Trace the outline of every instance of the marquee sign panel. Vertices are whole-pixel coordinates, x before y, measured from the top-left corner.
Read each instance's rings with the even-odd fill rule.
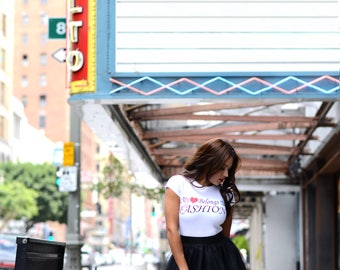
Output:
[[[157,93],[157,97],[184,98],[194,93],[219,97],[227,95],[237,97],[269,94],[275,97],[301,95],[308,98],[339,97],[340,43],[340,32],[339,1],[269,1],[245,0],[235,1],[151,0],[121,0],[117,1],[71,0],[68,13],[68,57],[71,99],[121,99],[145,98]]]
[[[340,25],[339,11],[340,6],[338,1],[280,1],[276,0],[266,1],[209,1],[165,0],[143,1],[120,0],[116,2],[116,72],[142,73],[155,72],[285,72],[320,72],[339,71],[340,49],[339,29]]]

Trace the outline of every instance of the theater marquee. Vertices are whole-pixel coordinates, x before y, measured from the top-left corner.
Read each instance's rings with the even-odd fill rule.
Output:
[[[68,66],[71,97],[68,101],[87,100],[94,100],[105,103],[124,103],[128,100],[148,101],[178,99],[243,98],[256,97],[275,98],[338,99],[340,95],[339,75],[340,41],[339,1],[220,1],[154,0],[150,1],[138,0],[69,0],[68,15]]]

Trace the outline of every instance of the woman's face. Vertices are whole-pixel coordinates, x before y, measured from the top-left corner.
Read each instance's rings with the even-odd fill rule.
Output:
[[[224,165],[221,169],[211,176],[208,180],[212,185],[221,185],[224,181],[227,176],[228,178],[228,171],[231,167],[233,163],[233,158],[231,157],[229,158],[228,158]]]

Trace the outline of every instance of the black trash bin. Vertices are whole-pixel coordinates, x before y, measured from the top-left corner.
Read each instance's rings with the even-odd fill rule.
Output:
[[[22,237],[17,237],[16,241],[17,245],[17,249],[15,266],[15,270],[63,270],[65,248],[66,244],[61,242],[50,241],[38,239]]]

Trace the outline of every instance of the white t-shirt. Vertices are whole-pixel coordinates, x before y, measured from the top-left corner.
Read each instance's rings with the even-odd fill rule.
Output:
[[[170,178],[166,184],[166,188],[169,188],[177,194],[180,198],[179,217],[179,233],[184,236],[201,237],[212,236],[217,234],[222,231],[222,225],[226,218],[226,213],[227,215],[225,204],[218,187],[214,186],[202,186],[197,182],[190,183],[190,180],[181,175],[175,175]]]

